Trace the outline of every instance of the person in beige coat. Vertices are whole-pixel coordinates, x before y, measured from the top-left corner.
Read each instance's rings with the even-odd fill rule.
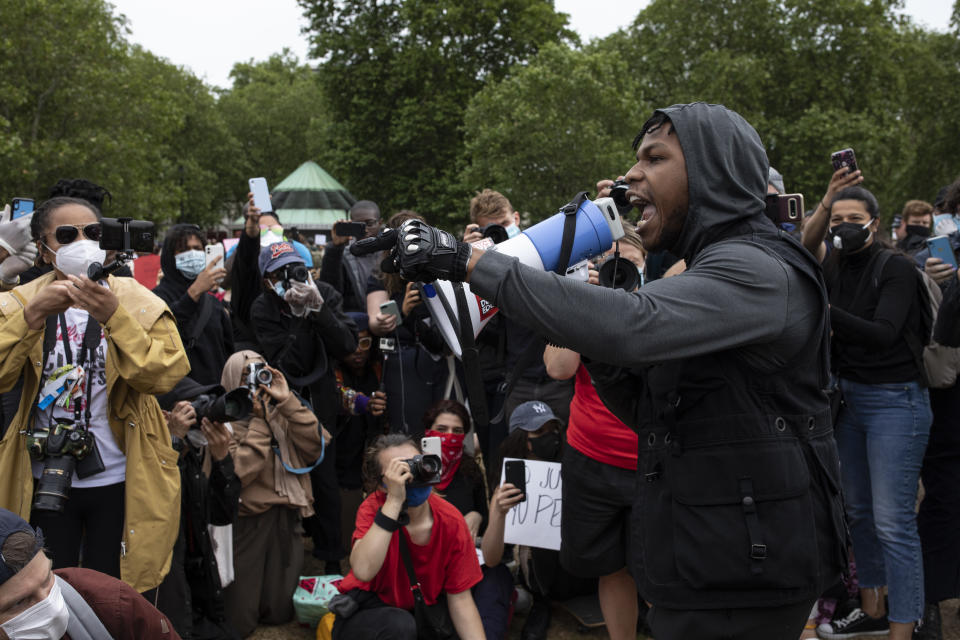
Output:
[[[292,597],[303,565],[303,551],[301,519],[312,514],[313,495],[308,471],[321,460],[325,443],[331,438],[314,415],[289,388],[280,370],[267,366],[274,378],[270,386],[260,385],[253,397],[254,409],[249,419],[231,423],[233,437],[230,447],[236,473],[242,484],[238,522],[234,529],[234,552],[235,580],[225,591],[227,618],[241,636],[251,635],[258,623],[283,624],[293,617]],[[224,368],[221,384],[228,392],[245,384],[247,365],[265,360],[253,351],[241,351],[231,355]]]

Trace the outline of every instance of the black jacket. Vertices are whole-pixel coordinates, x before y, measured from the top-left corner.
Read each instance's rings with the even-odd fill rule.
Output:
[[[602,400],[620,419],[640,432],[639,474],[633,537],[634,574],[644,598],[662,607],[687,609],[765,607],[812,600],[841,575],[846,540],[839,489],[839,465],[824,389],[828,382],[828,306],[820,269],[811,255],[776,229],[763,213],[768,162],[759,136],[742,117],[720,106],[699,103],[665,108],[683,151],[688,175],[689,206],[684,226],[670,252],[685,259],[689,269],[681,275],[648,283],[635,293],[592,287],[520,265],[515,258],[488,252],[479,259],[471,277],[471,290],[500,307],[505,316],[532,327],[551,341],[583,354]]]
[[[258,351],[270,364],[283,372],[293,390],[308,398],[322,425],[334,425],[339,407],[335,377],[333,371],[333,360],[353,353],[357,347],[357,332],[354,322],[342,311],[340,294],[328,283],[315,282],[324,301],[320,311],[311,313],[301,319],[291,315],[287,304],[271,291],[261,293],[253,302],[250,313],[252,329],[259,347]]]
[[[213,296],[205,293],[195,302],[187,292],[193,280],[188,279],[176,269],[174,252],[164,250],[161,255],[161,266],[164,277],[152,292],[165,301],[174,315],[179,332],[191,366],[190,377],[201,385],[219,384],[223,367],[228,357],[234,352],[233,331],[230,318],[220,300]]]

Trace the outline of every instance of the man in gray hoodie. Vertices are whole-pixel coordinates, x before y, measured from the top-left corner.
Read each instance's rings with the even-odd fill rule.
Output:
[[[590,286],[521,265],[515,258],[458,243],[451,235],[418,222],[402,226],[394,237],[380,237],[379,244],[393,246],[393,266],[409,280],[469,280],[473,292],[498,306],[506,316],[583,355],[602,400],[622,420],[639,432],[638,483],[631,534],[631,569],[641,595],[653,604],[648,620],[658,640],[713,638],[796,640],[815,600],[845,567],[845,528],[839,490],[839,470],[827,397],[830,317],[817,261],[763,215],[769,163],[758,134],[741,116],[721,106],[698,103],[656,110],[636,138],[637,162],[626,174],[629,198],[642,215],[637,230],[648,251],[668,250],[687,261],[686,273],[650,283],[634,293]]]

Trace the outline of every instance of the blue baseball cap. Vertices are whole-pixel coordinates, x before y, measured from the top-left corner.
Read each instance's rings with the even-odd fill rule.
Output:
[[[258,263],[259,269],[261,275],[275,271],[288,264],[295,263],[304,264],[304,260],[299,254],[290,242],[285,241],[271,244],[261,250]]]

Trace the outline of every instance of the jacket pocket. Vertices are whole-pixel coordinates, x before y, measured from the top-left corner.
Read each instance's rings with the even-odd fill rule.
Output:
[[[672,517],[677,572],[690,586],[701,589],[810,589],[817,583],[818,572],[816,529],[810,491],[810,474],[798,441],[790,436],[776,439],[686,449],[681,455],[667,458],[669,484],[672,494]]]

